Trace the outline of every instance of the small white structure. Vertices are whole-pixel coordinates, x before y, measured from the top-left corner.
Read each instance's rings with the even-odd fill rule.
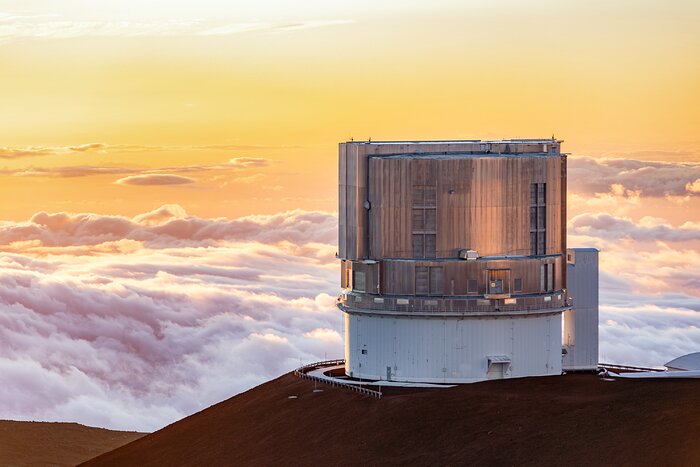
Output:
[[[572,309],[564,312],[563,317],[563,361],[562,368],[566,371],[585,371],[596,370],[598,363],[599,341],[599,289],[598,250],[594,248],[572,248],[567,250],[567,291],[572,300]]]
[[[665,364],[665,367],[670,371],[700,371],[700,352],[695,352],[677,358]]]

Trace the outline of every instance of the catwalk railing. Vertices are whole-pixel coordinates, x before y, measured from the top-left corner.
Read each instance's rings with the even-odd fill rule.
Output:
[[[336,359],[317,362],[301,366],[294,371],[295,376],[305,379],[315,381],[349,390],[380,399],[383,394],[379,391],[373,390],[365,388],[359,385],[346,383],[330,377],[326,378],[308,374],[309,371],[323,367],[327,367],[341,365],[345,363],[345,359]]]
[[[630,366],[614,364],[603,363],[599,363],[598,366],[607,370],[621,370],[631,372],[661,372],[666,370],[663,368],[656,368],[644,367]]]
[[[499,297],[467,297],[435,296],[429,297],[376,295],[354,291],[343,293],[338,299],[338,303],[346,308],[375,311],[438,313],[456,313],[533,312],[551,310],[556,310],[570,306],[562,291],[551,292],[547,294],[527,295],[512,295],[507,298]]]

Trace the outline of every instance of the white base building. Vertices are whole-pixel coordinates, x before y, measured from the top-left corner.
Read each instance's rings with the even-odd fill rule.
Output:
[[[531,376],[560,375],[562,371],[561,346],[561,312],[551,314],[495,317],[491,316],[439,317],[398,316],[355,313],[349,312],[345,314],[345,347],[346,373],[352,378],[407,382],[470,383],[484,380]]]

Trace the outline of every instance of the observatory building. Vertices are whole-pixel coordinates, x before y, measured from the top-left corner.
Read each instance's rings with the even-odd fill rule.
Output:
[[[567,289],[566,206],[566,156],[560,152],[560,141],[553,139],[520,139],[497,141],[382,142],[345,142],[339,146],[339,252],[342,292],[338,305],[345,315],[345,372],[353,378],[407,382],[464,383],[489,379],[562,374],[562,314],[572,309]],[[597,365],[597,294],[594,319],[582,312],[568,317],[577,334],[586,331],[573,352],[574,336],[568,339],[570,357],[580,369],[587,365],[594,351],[593,366]],[[583,252],[577,274],[585,275],[584,259],[594,261]],[[586,340],[595,336],[595,349],[591,351]],[[597,293],[597,255],[595,265]]]

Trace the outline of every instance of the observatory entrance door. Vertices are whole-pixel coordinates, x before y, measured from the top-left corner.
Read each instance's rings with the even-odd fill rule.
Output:
[[[492,364],[489,368],[487,375],[487,379],[491,380],[494,379],[503,379],[504,375],[504,364]]]
[[[491,380],[494,379],[502,379],[505,377],[511,362],[510,357],[503,355],[493,356],[488,357],[488,362],[487,379]]]

